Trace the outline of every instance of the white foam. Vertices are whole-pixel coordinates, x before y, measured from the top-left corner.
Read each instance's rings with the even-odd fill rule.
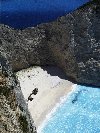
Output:
[[[75,85],[72,85],[72,91],[67,94],[67,96],[64,96],[60,98],[60,102],[56,104],[56,105],[51,111],[47,116],[46,114],[46,117],[42,124],[38,127],[37,132],[38,133],[43,133],[42,130],[45,126],[46,124],[47,122],[48,124],[49,119],[52,118],[53,115],[60,106],[62,106],[62,105],[70,96],[70,95],[76,91],[77,84],[73,84]]]

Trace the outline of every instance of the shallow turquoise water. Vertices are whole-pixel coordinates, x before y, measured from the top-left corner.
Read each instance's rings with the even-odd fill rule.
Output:
[[[94,88],[82,86],[77,85],[75,92],[72,93],[65,101],[65,102],[58,107],[55,113],[53,113],[51,119],[50,117],[48,121],[45,125],[41,132],[42,133],[100,133],[100,88]]]

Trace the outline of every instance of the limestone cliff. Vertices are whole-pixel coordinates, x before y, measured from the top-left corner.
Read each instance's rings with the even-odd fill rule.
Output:
[[[0,54],[0,133],[36,133],[35,125],[34,124],[28,111],[28,109],[23,97],[21,90],[19,86],[19,84],[16,78],[12,72],[6,57],[6,54],[2,53],[4,54]]]
[[[93,0],[93,1],[85,5],[77,10],[58,19],[54,22],[49,23],[45,24],[42,24],[36,27],[28,28],[24,30],[15,30],[9,27],[4,25],[0,25],[0,50],[6,52],[8,55],[8,59],[11,64],[14,71],[17,71],[21,69],[26,68],[32,65],[56,65],[60,67],[65,71],[66,75],[75,81],[79,83],[85,83],[91,85],[100,86],[100,4],[98,0]]]
[[[68,76],[79,83],[88,84],[98,86],[100,86],[100,1],[96,0],[96,3],[95,0],[85,5],[72,13],[69,14],[60,18],[56,21],[52,23],[47,24],[43,26],[45,30],[47,42],[49,49],[52,53],[57,65],[61,67],[65,72],[67,76]]]
[[[32,65],[56,65],[62,68],[65,72],[68,77],[75,81],[79,83],[83,83],[96,86],[100,86],[100,0],[93,0],[93,1],[83,6],[77,10],[69,14],[58,19],[54,22],[49,23],[40,25],[36,27],[28,28],[24,30],[15,30],[7,26],[1,24],[0,27],[0,109],[1,107],[0,114],[0,133],[36,133],[36,130],[34,124],[28,111],[27,106],[25,102],[18,82],[16,78],[12,72],[20,70],[26,68]]]

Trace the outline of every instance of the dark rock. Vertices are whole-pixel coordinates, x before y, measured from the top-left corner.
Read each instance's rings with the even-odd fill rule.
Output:
[[[45,28],[48,42],[49,49],[51,50],[57,64],[59,66],[65,71],[66,75],[70,77],[73,80],[77,81],[78,83],[87,84],[98,86],[100,86],[100,4],[98,5],[99,4],[94,2],[96,1],[93,1],[88,4],[83,7],[85,8],[81,8],[72,13],[60,18],[55,22],[47,24],[46,24]],[[97,9],[98,7],[98,11],[97,13]]]
[[[90,2],[72,13],[69,14],[60,18],[54,22],[53,22],[46,24],[42,24],[36,27],[28,28],[24,30],[15,30],[7,26],[1,25],[0,26],[0,47],[1,51],[5,51],[8,55],[8,59],[14,71],[17,71],[30,66],[35,65],[56,65],[63,69],[68,77],[73,80],[79,83],[92,85],[96,86],[100,86],[100,4],[98,4],[98,0],[92,0],[94,1]]]
[[[17,79],[13,75],[12,70],[9,63],[7,59],[7,55],[3,53],[0,53],[0,116],[0,133],[34,133],[36,132],[34,123],[31,117],[29,111],[28,113],[28,108],[23,96],[21,89],[17,80],[17,85],[15,82]],[[6,76],[5,74],[6,72]]]
[[[0,113],[3,115],[0,119],[0,133],[25,133],[25,127],[27,133],[36,133],[36,129],[27,108],[27,104],[26,104],[19,85],[18,81],[12,72],[17,71],[30,66],[35,65],[56,65],[63,69],[66,74],[70,79],[82,84],[92,85],[100,87],[100,3],[98,0],[94,0],[83,6],[74,12],[60,18],[56,21],[51,23],[45,24],[40,25],[34,28],[28,28],[24,30],[15,30],[9,27],[2,24],[0,26]],[[74,104],[77,100],[77,96],[72,102]]]

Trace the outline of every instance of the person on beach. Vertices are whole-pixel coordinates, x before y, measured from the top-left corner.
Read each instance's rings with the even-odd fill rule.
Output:
[[[38,91],[38,88],[35,88],[29,96],[28,99],[28,101],[32,101],[33,100],[32,96],[33,94],[36,95]]]

